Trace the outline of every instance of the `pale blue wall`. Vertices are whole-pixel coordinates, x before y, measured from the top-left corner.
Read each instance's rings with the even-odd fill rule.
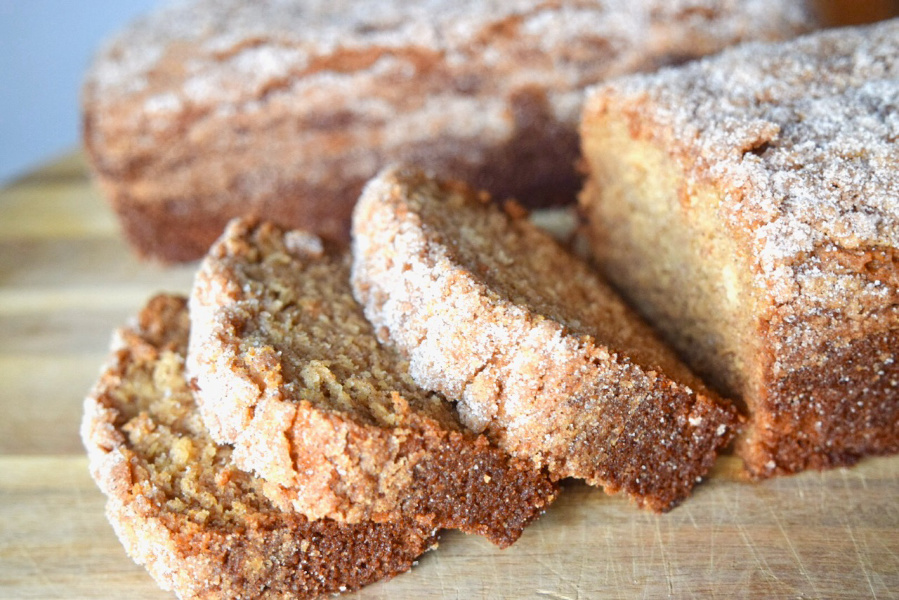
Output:
[[[0,0],[0,185],[38,165],[75,148],[79,143],[79,91],[84,72],[93,53],[103,39],[138,15],[159,4],[161,0]]]

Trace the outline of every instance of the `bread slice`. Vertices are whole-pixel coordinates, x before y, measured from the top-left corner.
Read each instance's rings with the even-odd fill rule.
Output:
[[[750,473],[757,477],[851,464],[864,455],[899,452],[899,144],[899,19],[867,27],[831,30],[782,44],[751,44],[711,59],[654,75],[624,79],[592,90],[582,119],[583,149],[590,179],[581,199],[597,260],[607,275],[703,376],[726,394],[742,400],[752,416],[739,450]]]
[[[347,522],[408,518],[437,527],[482,534],[500,546],[510,545],[554,498],[557,491],[546,475],[527,461],[514,460],[479,436],[466,432],[447,401],[416,386],[407,373],[407,363],[393,349],[381,347],[350,291],[348,251],[324,246],[320,239],[299,231],[284,231],[266,223],[238,219],[230,224],[200,266],[191,298],[192,327],[188,365],[196,384],[203,414],[215,440],[235,445],[234,462],[268,481],[267,493],[281,505],[315,518],[328,517]]]
[[[149,301],[133,324],[118,331],[110,357],[86,402],[81,434],[88,453],[91,474],[108,499],[105,512],[129,555],[146,568],[161,587],[175,592],[179,598],[314,598],[352,589],[408,570],[418,556],[436,544],[436,532],[430,525],[411,522],[346,524],[327,520],[310,521],[300,514],[279,511],[261,492],[260,480],[234,467],[231,448],[214,444],[204,428],[183,369],[189,326],[185,297],[158,296]]]
[[[127,238],[140,254],[172,262],[200,258],[232,217],[254,215],[291,227],[308,229],[328,238],[347,239],[352,208],[365,181],[390,161],[410,161],[478,183],[502,198],[512,195],[527,204],[572,203],[581,184],[573,166],[578,153],[576,130],[584,86],[609,77],[691,59],[747,39],[786,39],[814,24],[803,3],[762,0],[670,2],[666,0],[493,0],[378,0],[263,0],[191,0],[161,8],[121,32],[99,51],[83,88],[83,136],[89,162],[121,220]]]
[[[590,269],[530,223],[520,209],[504,212],[489,202],[489,197],[460,183],[437,180],[409,167],[388,168],[368,184],[354,212],[352,281],[354,292],[382,339],[389,339],[409,358],[412,377],[421,385],[457,401],[463,421],[515,455],[547,468],[554,478],[577,477],[612,492],[624,491],[643,506],[664,511],[685,497],[734,434],[737,419],[733,408],[706,389]]]

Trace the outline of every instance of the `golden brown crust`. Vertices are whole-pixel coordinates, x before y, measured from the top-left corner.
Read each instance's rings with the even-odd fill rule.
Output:
[[[251,6],[237,0],[199,0],[158,11],[123,32],[100,52],[83,87],[83,137],[91,165],[123,221],[128,239],[141,254],[169,261],[199,258],[232,216],[259,216],[293,228],[307,228],[325,237],[346,239],[351,209],[364,182],[389,161],[408,161],[473,182],[502,198],[512,196],[531,206],[572,202],[578,187],[576,125],[583,86],[627,72],[646,71],[709,53],[746,39],[785,39],[811,26],[803,3],[757,0],[722,3],[711,0],[585,0],[539,1],[431,0],[425,3],[348,1],[256,2]]]
[[[409,357],[412,375],[420,384],[458,401],[460,413],[467,426],[484,433],[515,455],[547,467],[554,478],[579,477],[613,492],[625,491],[640,504],[656,510],[666,510],[688,495],[695,482],[710,468],[718,449],[727,444],[737,423],[733,409],[707,390],[589,268],[520,216],[520,210],[503,212],[488,202],[487,196],[459,183],[434,180],[413,168],[389,168],[369,183],[355,210],[353,233],[353,290],[381,337],[388,338]]]
[[[899,243],[896,124],[899,71],[899,20],[869,26],[822,32],[782,44],[749,45],[697,63],[654,75],[626,78],[596,89],[587,101],[581,132],[592,179],[581,199],[591,223],[595,251],[606,272],[699,370],[715,378],[721,389],[744,400],[753,418],[739,449],[751,474],[760,477],[851,463],[863,455],[899,452],[899,411],[895,338],[899,325],[899,279],[896,256]],[[677,193],[621,192],[624,180],[655,180],[643,190],[676,189]],[[656,156],[653,169],[619,157]],[[704,315],[731,311],[730,319],[708,320]],[[672,173],[670,179],[657,177],[661,164]],[[650,265],[679,264],[667,273]]]
[[[310,521],[298,514],[281,512],[260,493],[260,481],[234,467],[230,448],[215,445],[205,432],[182,368],[188,333],[186,299],[168,296],[153,297],[132,326],[119,330],[112,355],[86,402],[81,434],[89,455],[91,474],[107,497],[107,516],[130,557],[147,568],[159,585],[183,598],[255,597],[264,598],[312,598],[354,589],[408,570],[417,557],[437,542],[434,529],[425,525],[388,523],[341,524],[328,520]]]
[[[316,518],[325,516],[346,522],[405,518],[484,535],[503,547],[513,542],[556,495],[547,476],[527,462],[513,460],[482,438],[465,432],[447,401],[416,386],[407,373],[407,362],[393,350],[380,345],[349,288],[349,261],[346,251],[329,247],[314,236],[247,220],[234,220],[212,248],[198,271],[191,301],[192,330],[188,365],[197,387],[203,413],[214,439],[235,445],[235,462],[267,480],[266,493],[282,506]]]

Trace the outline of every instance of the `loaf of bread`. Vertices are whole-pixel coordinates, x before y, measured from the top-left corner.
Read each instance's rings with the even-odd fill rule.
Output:
[[[161,587],[175,592],[179,598],[314,598],[349,590],[408,570],[419,555],[437,543],[434,528],[414,522],[345,524],[327,520],[311,521],[296,513],[280,511],[260,493],[261,481],[234,467],[231,448],[214,444],[205,430],[183,371],[189,329],[186,299],[160,295],[151,300],[131,326],[119,330],[111,356],[90,396],[86,399],[81,434],[88,452],[91,474],[107,497],[106,514],[129,555],[146,568]]]
[[[350,291],[348,251],[327,247],[319,238],[297,230],[283,231],[269,224],[240,219],[232,222],[201,264],[190,301],[192,325],[188,369],[195,382],[202,412],[214,440],[235,445],[234,463],[266,479],[266,493],[281,507],[298,511],[312,518],[328,517],[347,522],[409,519],[437,527],[482,534],[503,548],[516,540],[524,528],[555,498],[556,490],[547,475],[526,460],[514,460],[483,438],[465,431],[448,401],[413,384],[406,361],[395,351],[381,346]]]
[[[598,263],[613,282],[709,382],[725,394],[742,400],[752,420],[738,446],[749,472],[756,477],[850,464],[863,455],[899,452],[899,60],[899,19],[870,26],[826,31],[781,44],[749,44],[719,56],[652,75],[627,77],[592,90],[583,113],[582,140],[590,180],[581,197]]]
[[[733,435],[737,421],[734,409],[707,390],[590,268],[533,225],[518,206],[505,213],[484,193],[478,193],[464,184],[433,179],[412,168],[388,168],[368,184],[354,211],[352,288],[379,335],[393,343],[410,359],[410,372],[418,384],[454,399],[463,421],[515,455],[547,468],[554,478],[575,477],[603,487],[611,494],[622,490],[641,505],[657,511],[667,510],[686,497]]]
[[[773,0],[558,0],[429,0],[425,2],[344,0],[269,0],[249,3],[238,0],[193,0],[161,9],[122,32],[99,51],[83,88],[83,137],[90,165],[119,216],[126,237],[140,254],[170,262],[200,258],[231,217],[253,215],[287,226],[308,229],[324,237],[346,239],[352,207],[365,181],[389,161],[407,161],[474,182],[500,198],[513,196],[529,206],[573,201],[580,184],[573,165],[578,154],[576,130],[584,86],[608,77],[690,59],[748,39],[785,39],[811,26],[812,20],[801,2]]]

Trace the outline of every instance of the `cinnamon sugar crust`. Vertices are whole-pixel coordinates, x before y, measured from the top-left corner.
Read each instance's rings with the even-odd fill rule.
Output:
[[[456,400],[463,421],[515,455],[547,468],[554,478],[578,477],[613,493],[623,491],[641,505],[661,512],[685,498],[733,435],[738,422],[734,409],[705,388],[586,264],[569,254],[529,222],[524,211],[514,205],[504,213],[486,196],[461,183],[434,179],[413,168],[395,167],[387,169],[369,183],[356,207],[353,230],[353,290],[382,339],[389,339],[409,358],[411,374],[420,385]]]
[[[580,182],[574,166],[578,153],[576,129],[583,87],[610,77],[688,60],[745,40],[789,38],[815,25],[803,3],[774,0],[612,0],[514,1],[430,0],[425,2],[340,0],[242,2],[238,0],[193,0],[162,8],[120,33],[100,50],[86,78],[83,93],[83,138],[91,166],[119,216],[127,238],[140,254],[172,262],[200,258],[233,216],[260,216],[293,228],[307,228],[325,237],[347,240],[351,209],[365,181],[387,163],[406,160],[477,184],[501,199],[513,197],[530,206],[573,202]]]
[[[157,296],[148,303],[133,324],[118,331],[111,356],[86,402],[81,434],[88,452],[91,474],[107,497],[106,514],[129,555],[146,569],[163,589],[174,591],[180,598],[314,598],[354,589],[408,570],[418,556],[436,544],[436,530],[423,523],[342,524],[329,520],[311,521],[299,514],[279,511],[261,492],[260,480],[234,467],[231,448],[213,443],[203,425],[183,370],[189,324],[185,297]]]
[[[281,506],[316,518],[325,516],[343,521],[410,519],[437,527],[482,534],[500,546],[510,545],[554,498],[557,490],[546,475],[526,461],[514,460],[483,438],[464,431],[449,402],[418,387],[409,376],[407,362],[395,351],[380,345],[350,291],[348,253],[323,243],[317,236],[295,230],[284,231],[268,223],[238,220],[231,223],[200,266],[191,300],[192,329],[188,367],[195,380],[203,414],[214,438],[235,445],[235,463],[267,480],[265,492]]]
[[[582,125],[583,147],[591,178],[581,198],[598,262],[613,281],[699,371],[726,393],[745,401],[752,422],[739,446],[749,472],[756,477],[851,464],[864,455],[899,452],[899,372],[895,344],[899,323],[899,176],[899,119],[899,19],[870,26],[827,31],[781,44],[750,44],[700,62],[648,76],[632,76],[594,89],[586,104]]]

